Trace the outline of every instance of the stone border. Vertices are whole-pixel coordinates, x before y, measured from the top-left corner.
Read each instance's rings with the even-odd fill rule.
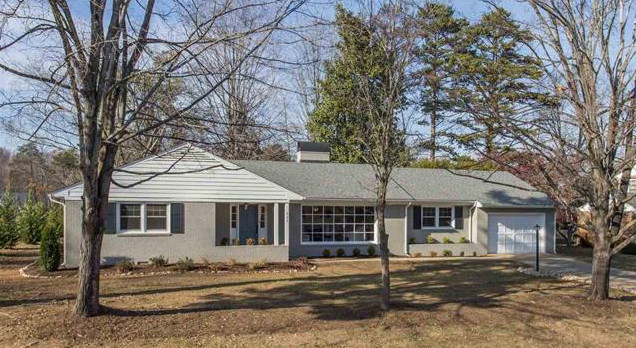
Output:
[[[182,272],[180,271],[171,271],[145,272],[129,272],[117,274],[102,274],[101,276],[106,278],[135,277],[140,277],[153,276],[157,275],[194,273],[201,274],[250,274],[273,273],[306,273],[315,271],[318,267],[314,264],[306,269],[298,270],[300,269],[276,270],[256,270],[252,271],[248,270],[234,271],[187,271]],[[73,278],[77,278],[77,273],[70,277],[65,277],[61,275],[41,275],[29,274],[27,270],[30,267],[38,263],[35,261],[19,269],[20,275],[25,278],[46,279]]]
[[[518,267],[517,271],[523,274],[538,277],[550,278],[554,278],[567,281],[572,281],[584,284],[591,284],[591,276],[583,275],[582,273],[568,272],[564,272],[545,270],[541,270],[538,272],[532,267]],[[628,293],[632,293],[636,294],[636,288],[634,288],[623,286],[619,286],[611,285],[612,283],[610,280],[610,288],[623,291]]]

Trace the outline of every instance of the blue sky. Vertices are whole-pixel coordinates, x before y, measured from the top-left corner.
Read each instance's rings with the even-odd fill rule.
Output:
[[[473,21],[478,19],[480,15],[489,9],[490,5],[482,1],[461,0],[457,1],[440,1],[453,5],[458,13]],[[512,0],[506,1],[496,1],[499,5],[505,8],[512,13],[515,18],[521,21],[529,21],[532,17],[532,12],[528,5],[520,1]],[[333,15],[334,2],[316,0],[318,1],[310,1],[308,6],[310,6],[313,13],[319,13],[323,16],[332,17]],[[17,148],[23,142],[13,136],[6,133],[4,129],[0,128],[0,146],[11,149]],[[11,77],[0,75],[0,79],[6,82],[0,82],[0,90],[5,89],[1,87],[7,87],[7,82]],[[345,1],[345,6],[355,11],[358,1]],[[77,11],[79,18],[84,11]],[[76,8],[73,10],[79,10]]]

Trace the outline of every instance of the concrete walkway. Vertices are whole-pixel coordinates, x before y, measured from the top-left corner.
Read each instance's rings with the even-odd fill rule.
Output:
[[[591,278],[591,273],[592,267],[591,263],[585,262],[571,257],[552,254],[542,254],[540,257],[540,271],[546,271],[550,273],[556,273],[564,275],[572,275],[579,276],[587,281]],[[629,292],[636,293],[636,272],[630,271],[625,271],[617,269],[612,269],[610,275],[610,285],[612,288],[621,289]],[[535,267],[535,255],[530,254],[524,255],[508,255],[511,259],[527,265],[533,268]]]

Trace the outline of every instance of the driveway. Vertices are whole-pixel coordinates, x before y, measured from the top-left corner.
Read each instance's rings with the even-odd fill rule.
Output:
[[[557,273],[565,275],[574,275],[582,277],[587,281],[591,278],[591,273],[592,267],[591,263],[579,260],[572,257],[555,254],[542,254],[540,257],[540,270],[544,271]],[[610,277],[611,277],[610,284],[611,287],[634,293],[636,293],[636,272],[620,270],[615,268],[611,270]],[[521,263],[526,264],[534,268],[535,264],[535,254],[522,254],[520,255],[507,255],[505,256]]]

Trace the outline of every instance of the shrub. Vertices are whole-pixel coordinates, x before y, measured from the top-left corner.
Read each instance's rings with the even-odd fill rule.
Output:
[[[237,238],[232,240],[232,245],[237,246],[241,245],[240,244],[240,239]]]
[[[478,256],[477,255],[476,251],[473,251],[472,256],[474,257]]]
[[[453,242],[453,241],[446,237],[445,236],[442,240],[442,243],[445,244],[452,244]]]
[[[255,240],[253,238],[250,238],[246,239],[246,240],[245,244],[250,246],[255,244]]]
[[[451,250],[445,249],[444,249],[442,253],[443,256],[445,257],[449,257],[453,255]]]
[[[262,260],[261,260],[251,263],[248,264],[248,269],[253,270],[261,269],[266,267],[267,265],[267,261],[268,260],[264,259]]]
[[[437,242],[437,240],[431,236],[430,235],[426,237],[426,243],[429,244],[436,244]]]
[[[437,257],[438,255],[436,251],[430,251],[430,257]]]
[[[352,251],[352,255],[356,257],[359,257],[361,254],[361,252],[359,248],[354,248]]]
[[[469,243],[469,240],[467,238],[463,237],[462,236],[459,240],[459,244],[460,243],[466,244],[464,243]]]
[[[221,239],[220,245],[223,246],[227,246],[229,241],[228,242],[228,238],[225,238],[225,237]]]
[[[459,255],[460,257],[464,257],[465,256],[465,252],[463,251],[461,251]]]
[[[227,266],[234,266],[238,263],[237,260],[233,258],[229,258],[227,262],[226,263]]]
[[[370,256],[374,256],[376,254],[376,250],[374,246],[373,245],[369,245],[367,249],[367,255]]]
[[[324,249],[322,253],[323,257],[330,257],[331,254],[329,249]]]
[[[0,202],[0,249],[5,248],[11,248],[16,245],[16,244],[19,239],[19,235],[16,223],[18,212],[17,202],[14,195],[8,186]]]
[[[47,217],[47,221],[45,226],[43,229],[40,243],[39,254],[40,258],[39,259],[40,267],[45,271],[51,272],[52,271],[57,270],[61,262],[61,254],[62,250],[60,242],[60,238],[63,232],[63,225],[58,216],[59,211],[55,209],[51,209]]]
[[[135,266],[132,260],[128,259],[124,259],[119,261],[115,264],[115,269],[120,273],[124,273],[129,272],[133,270]]]
[[[261,238],[258,240],[258,244],[261,245],[267,245],[268,243],[267,244],[267,239],[265,238]]]
[[[190,257],[187,257],[180,259],[176,262],[175,267],[176,265],[177,270],[182,271],[182,272],[191,270],[195,268],[194,262],[193,259],[189,258]]]
[[[167,265],[169,261],[168,258],[167,258],[162,255],[158,255],[160,256],[151,257],[149,260],[150,264],[155,267],[163,267]]]
[[[416,244],[416,238],[409,238],[408,240],[408,244]]]
[[[40,242],[42,230],[46,222],[46,214],[44,206],[40,203],[36,203],[29,197],[19,212],[17,219],[17,226],[20,236],[21,241],[28,244],[36,244]]]
[[[341,248],[340,248],[336,250],[336,256],[339,257],[344,257],[345,255],[345,250]]]
[[[422,257],[422,253],[421,252],[417,252],[413,254],[413,257]]]

